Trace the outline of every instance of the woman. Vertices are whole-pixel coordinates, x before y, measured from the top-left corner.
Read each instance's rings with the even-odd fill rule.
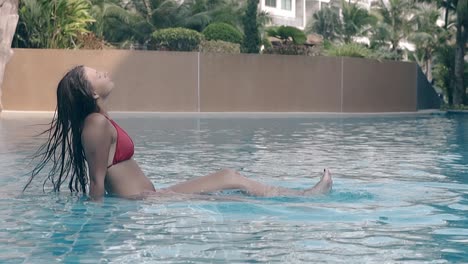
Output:
[[[28,187],[32,180],[44,167],[49,161],[53,161],[52,168],[44,182],[50,180],[54,187],[54,191],[59,191],[62,184],[69,178],[69,190],[86,193],[89,182],[89,197],[93,200],[101,200],[105,193],[125,198],[144,198],[152,195],[167,194],[201,194],[214,192],[227,189],[240,189],[251,195],[262,196],[291,195],[308,195],[329,193],[332,183],[331,176],[328,170],[324,170],[324,174],[322,178],[314,187],[303,190],[296,190],[266,185],[250,179],[231,169],[226,169],[201,177],[186,181],[164,189],[156,190],[152,183],[144,174],[133,157],[134,147],[132,140],[125,131],[108,116],[107,109],[107,99],[113,89],[114,85],[107,74],[85,66],[77,66],[69,71],[59,83],[57,90],[57,107],[49,129],[43,133],[48,133],[48,140],[39,150],[37,154],[40,158],[40,162],[33,171],[31,177],[24,189]]]

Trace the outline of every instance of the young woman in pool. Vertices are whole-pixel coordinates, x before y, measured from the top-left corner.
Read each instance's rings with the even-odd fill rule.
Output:
[[[204,194],[227,189],[240,189],[248,194],[258,196],[305,195],[324,194],[330,191],[332,184],[331,174],[326,168],[320,181],[314,186],[308,189],[296,190],[266,185],[248,178],[231,169],[226,169],[204,176],[195,178],[163,189],[155,189],[152,182],[148,179],[133,158],[134,146],[132,140],[125,131],[108,116],[107,109],[107,100],[113,89],[114,85],[108,74],[85,66],[77,66],[69,71],[58,84],[57,93],[57,107],[49,129],[44,132],[48,135],[48,140],[39,150],[37,154],[40,159],[24,189],[28,187],[35,176],[51,161],[53,162],[51,170],[44,182],[51,181],[55,191],[59,191],[62,184],[69,178],[68,188],[73,191],[86,193],[89,182],[89,197],[93,200],[101,200],[105,193],[125,198],[144,198],[149,196],[187,194]]]

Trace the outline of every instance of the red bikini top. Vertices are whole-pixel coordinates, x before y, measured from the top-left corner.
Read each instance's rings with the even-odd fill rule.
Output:
[[[115,152],[112,164],[108,166],[108,168],[123,161],[131,159],[134,153],[134,145],[132,140],[128,134],[114,121],[108,117],[106,116],[105,116],[112,124],[115,128],[117,132],[117,136]]]

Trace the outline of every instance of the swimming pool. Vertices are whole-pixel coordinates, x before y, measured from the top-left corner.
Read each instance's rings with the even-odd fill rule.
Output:
[[[445,263],[468,262],[468,116],[419,114],[354,116],[328,115],[268,115],[253,117],[246,115],[122,114],[113,116],[132,136],[136,145],[135,158],[158,188],[225,167],[237,169],[248,176],[268,183],[295,188],[302,188],[316,183],[324,166],[331,168],[334,178],[333,192],[325,197],[306,197],[246,198],[244,202],[221,201],[189,201],[164,203],[107,198],[103,204],[90,203],[69,194],[43,194],[40,181],[24,195],[18,195],[26,180],[28,157],[43,139],[30,137],[41,128],[30,124],[45,123],[50,119],[39,115],[4,113],[0,123],[0,263],[201,263],[275,263]],[[234,190],[220,195],[239,195]]]

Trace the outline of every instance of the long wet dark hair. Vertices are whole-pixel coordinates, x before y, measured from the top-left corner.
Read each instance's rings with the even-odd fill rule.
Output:
[[[57,89],[57,106],[52,121],[48,124],[50,127],[39,135],[47,134],[49,139],[40,147],[33,157],[39,159],[39,162],[32,171],[29,179],[23,190],[24,192],[34,179],[48,163],[52,162],[52,167],[44,181],[43,190],[49,180],[52,183],[54,192],[59,192],[62,184],[69,178],[68,186],[71,192],[81,192],[86,193],[86,188],[88,181],[86,160],[81,138],[81,134],[85,118],[92,113],[101,111],[94,96],[92,86],[86,77],[84,65],[80,65],[75,67],[66,73],[59,83]]]

